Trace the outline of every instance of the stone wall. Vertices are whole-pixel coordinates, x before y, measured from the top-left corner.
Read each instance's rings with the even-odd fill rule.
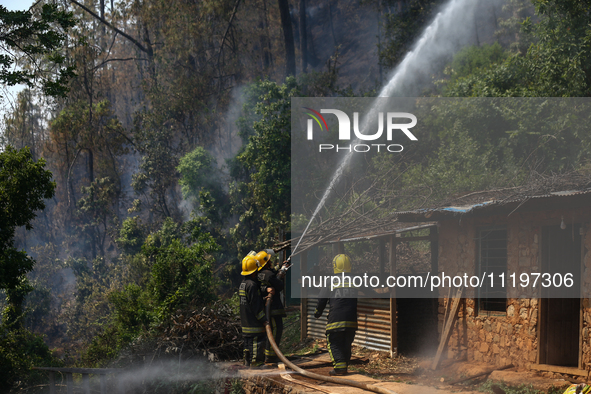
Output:
[[[584,266],[582,286],[591,287],[591,240],[591,209],[574,211],[564,210],[559,211],[529,212],[478,218],[459,218],[440,222],[439,231],[439,272],[465,272],[472,276],[476,271],[478,228],[502,225],[507,229],[507,244],[508,270],[518,275],[523,272],[539,272],[541,231],[543,226],[560,224],[562,216],[567,224],[574,221],[583,225],[583,260]],[[463,300],[447,349],[447,358],[481,361],[501,366],[508,364],[525,367],[538,361],[539,315],[539,300],[535,298],[521,298],[518,292],[512,291],[508,296],[506,312],[477,312],[474,298],[467,298]],[[582,333],[583,345],[582,355],[583,367],[591,366],[591,347],[589,343],[591,335],[591,302],[584,298]],[[439,331],[443,329],[443,317],[447,293],[440,299],[439,318]]]

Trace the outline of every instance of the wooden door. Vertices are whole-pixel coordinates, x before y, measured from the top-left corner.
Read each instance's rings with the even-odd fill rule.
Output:
[[[558,226],[547,226],[542,229],[542,272],[547,273],[564,275],[568,273],[573,274],[574,284],[570,291],[571,298],[564,298],[564,287],[561,291],[553,288],[542,289],[541,311],[540,342],[540,363],[545,364],[564,366],[578,366],[579,354],[580,297],[581,248],[581,238],[579,234],[579,225],[575,224],[562,229]]]

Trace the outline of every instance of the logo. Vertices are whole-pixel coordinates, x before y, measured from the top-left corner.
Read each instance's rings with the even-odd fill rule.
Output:
[[[374,141],[379,139],[383,136],[385,128],[387,141],[392,141],[395,132],[399,131],[403,133],[409,140],[414,141],[418,140],[413,133],[409,130],[417,124],[417,118],[413,114],[404,112],[386,112],[385,117],[386,121],[384,122],[384,112],[377,113],[377,131],[372,134],[366,134],[361,132],[359,125],[359,112],[353,112],[353,132],[357,140],[364,141]],[[335,109],[322,109],[318,112],[311,108],[302,107],[311,112],[306,112],[312,119],[307,119],[307,140],[313,140],[314,136],[314,119],[322,132],[329,129],[326,121],[322,114],[331,114],[336,116],[338,123],[338,135],[340,141],[351,141],[351,121],[349,116],[343,111]],[[375,148],[379,153],[381,148],[392,153],[402,152],[403,146],[399,144],[352,144],[347,146],[343,146],[330,144],[319,144],[319,151],[330,150],[356,152],[367,152]],[[405,119],[411,122],[400,122]],[[372,119],[366,119],[366,123]]]
[[[322,119],[323,124],[326,126],[326,131],[328,131],[328,127],[326,121],[322,115],[313,109],[307,107],[303,107],[303,108],[308,110],[314,113],[314,114],[307,112],[307,115],[311,116],[317,123],[323,131],[323,127],[318,118]],[[308,136],[308,140],[312,140],[313,132],[313,124],[312,119],[308,119],[307,128]]]

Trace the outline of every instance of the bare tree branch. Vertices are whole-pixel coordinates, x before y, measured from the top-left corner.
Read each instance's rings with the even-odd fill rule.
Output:
[[[240,1],[241,0],[237,0],[233,10],[232,13],[230,20],[221,42],[220,45],[217,57],[217,62],[219,65],[220,58],[223,48],[226,39],[231,27],[239,5]]]
[[[69,0],[73,3],[77,5],[88,13],[95,18],[119,34],[126,38],[130,41],[135,45],[142,51],[146,53],[151,57],[152,55],[152,49],[144,47],[141,43],[131,36],[117,28],[107,21],[82,4],[75,0]]]

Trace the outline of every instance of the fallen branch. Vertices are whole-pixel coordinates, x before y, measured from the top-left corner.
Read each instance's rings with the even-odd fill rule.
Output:
[[[487,375],[488,375],[495,371],[499,370],[503,370],[512,368],[515,366],[512,364],[508,364],[510,365],[507,365],[484,372],[466,377],[458,380],[453,381],[448,384],[453,385],[469,380],[470,380]]]

